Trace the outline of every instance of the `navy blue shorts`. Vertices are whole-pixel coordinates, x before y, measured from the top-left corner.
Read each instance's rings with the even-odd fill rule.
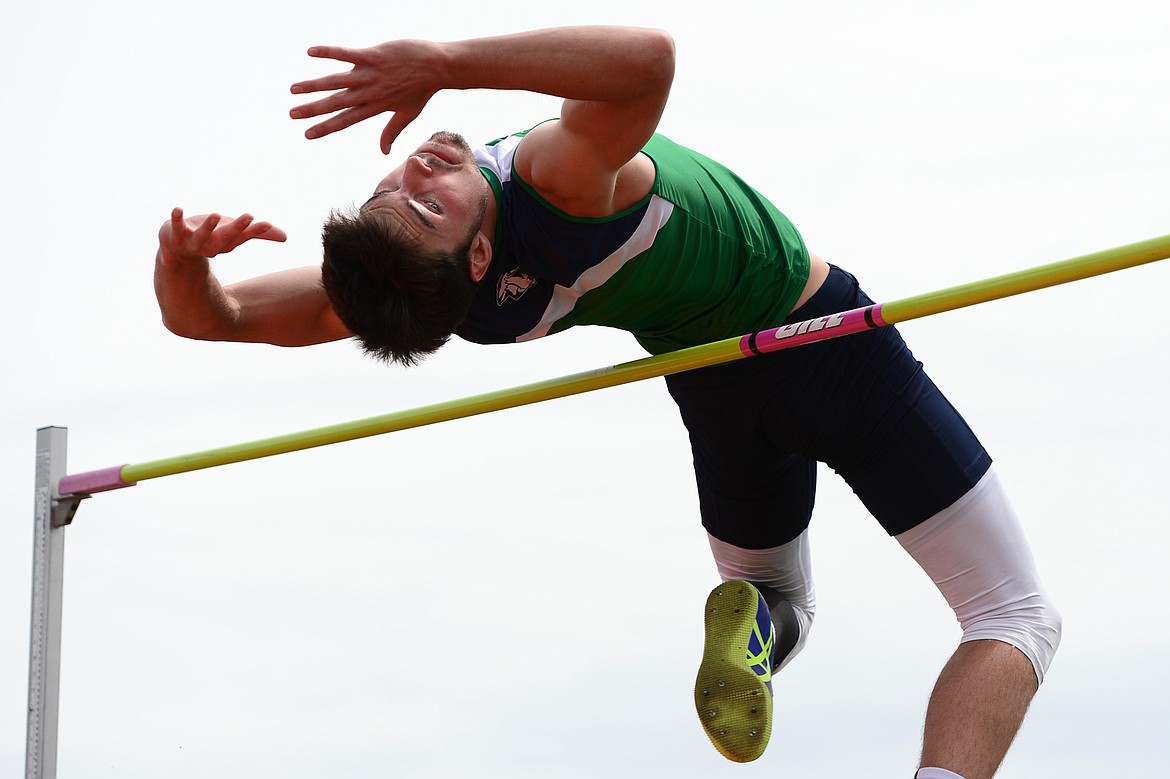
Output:
[[[794,540],[809,524],[814,504],[817,464],[822,461],[842,476],[888,533],[894,536],[919,524],[961,498],[991,466],[991,458],[961,416],[928,377],[895,328],[890,326],[666,377],[691,438],[703,525],[714,537],[742,548],[765,549]],[[833,266],[826,281],[809,301],[791,314],[786,323],[807,320],[872,304],[851,274]]]

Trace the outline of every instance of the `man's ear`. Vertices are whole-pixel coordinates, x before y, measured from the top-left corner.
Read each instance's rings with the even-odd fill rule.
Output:
[[[470,276],[473,281],[478,282],[484,277],[490,265],[492,254],[492,247],[491,243],[483,232],[478,232],[474,239],[469,253],[470,265]]]

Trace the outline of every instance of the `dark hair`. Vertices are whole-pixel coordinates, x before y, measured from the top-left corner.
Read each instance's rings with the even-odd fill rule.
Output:
[[[461,247],[452,253],[431,251],[416,247],[374,216],[333,211],[323,227],[322,282],[331,304],[341,321],[357,336],[366,353],[382,361],[411,366],[441,347],[466,317],[478,284],[470,276],[470,250],[475,230]]]

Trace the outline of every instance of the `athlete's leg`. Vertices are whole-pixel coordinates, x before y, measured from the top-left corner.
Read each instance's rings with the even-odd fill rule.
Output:
[[[720,540],[709,534],[709,542],[721,577],[725,580],[745,580],[751,582],[761,593],[767,602],[776,633],[776,643],[773,655],[773,672],[786,666],[805,645],[815,613],[815,591],[812,576],[810,547],[807,528],[799,537],[785,544],[767,549],[745,549]]]
[[[1039,585],[1025,539],[990,470],[991,459],[963,419],[922,370],[893,327],[788,351],[784,369],[800,379],[786,387],[764,419],[774,441],[785,440],[791,450],[827,463],[844,478],[887,531],[898,538],[937,583],[963,624],[963,643],[941,675],[927,715],[923,766],[947,769],[968,777],[990,776],[1008,748],[1056,646],[1060,622]],[[871,303],[848,275],[835,271],[799,314],[806,319]]]
[[[790,659],[806,637],[814,606],[806,531],[814,502],[817,463],[789,453],[762,433],[757,421],[770,392],[755,374],[759,366],[741,364],[725,370],[707,370],[668,378],[668,386],[677,403],[691,437],[700,509],[721,577],[728,581],[712,590],[705,606],[704,652],[696,678],[695,701],[701,724],[720,753],[739,763],[756,759],[764,751],[771,729],[773,663]]]
[[[1029,660],[1015,647],[995,640],[978,640],[961,644],[943,670],[933,690],[927,712],[920,765],[924,767],[943,767],[966,779],[989,779],[994,775],[1018,731],[1037,688],[1037,681]]]
[[[969,779],[988,779],[997,771],[1053,658],[1060,639],[1061,619],[1040,584],[1028,542],[994,471],[990,472],[958,502],[916,527],[895,537],[934,581],[955,612],[964,633],[959,647],[942,672],[930,699],[926,719],[921,766],[947,769]]]
[[[883,527],[911,547],[917,535],[930,536],[931,518],[958,504],[988,472],[992,461],[964,421],[923,372],[893,327],[668,378],[692,437],[704,523],[709,533],[729,545],[750,550],[768,550],[796,540],[809,524],[816,470],[798,471],[796,461],[823,461],[843,476]],[[1013,735],[1046,665],[1043,635],[1058,632],[1058,624],[1042,596],[1037,626],[1017,628],[1015,641],[996,619],[1021,617],[996,604],[986,616],[976,612],[964,627],[964,643],[941,678],[928,720],[925,758],[968,761],[971,743],[987,739],[996,764],[1010,742],[1001,724]],[[835,268],[821,289],[789,321],[812,318],[871,303],[849,275]],[[963,555],[981,547],[945,532],[939,537],[937,569],[925,546],[910,551],[942,587],[961,567]],[[975,581],[994,574],[997,559],[1019,564],[1007,553],[1015,542],[1009,539],[991,558],[972,560]],[[797,472],[807,474],[806,498],[801,504],[799,490],[780,491],[780,484],[795,485]],[[1031,684],[1020,683],[1017,653],[1032,670]],[[942,588],[962,620],[970,602],[954,598]],[[966,711],[955,711],[952,693],[958,690],[966,698]],[[967,695],[967,687],[981,687],[985,694]],[[750,389],[750,396],[734,393],[737,386]],[[1023,697],[1023,706],[1013,703],[1013,692]],[[1006,655],[997,644],[1011,645]]]
[[[695,701],[700,720],[716,748],[729,759],[743,763],[760,757],[771,734],[772,676],[798,653],[805,643],[816,610],[807,528],[795,539],[781,545],[763,549],[747,549],[709,535],[709,541],[723,585],[714,588],[705,606],[704,653],[696,679]]]
[[[739,547],[709,534],[709,541],[723,585],[716,587],[706,601],[704,651],[696,679],[695,700],[700,720],[716,748],[727,758],[739,762],[754,760],[763,753],[771,733],[773,674],[788,663],[805,645],[815,611],[815,595],[807,528],[797,538],[780,545],[762,549]]]

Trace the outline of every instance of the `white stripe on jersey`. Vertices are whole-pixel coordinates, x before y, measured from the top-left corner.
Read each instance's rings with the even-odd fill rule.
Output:
[[[545,336],[553,325],[571,312],[582,295],[603,285],[616,274],[633,258],[649,249],[653,244],[658,232],[669,219],[674,209],[674,204],[653,194],[641,222],[627,241],[605,259],[589,268],[569,287],[556,285],[546,310],[537,325],[528,332],[516,338],[516,342],[523,342]]]
[[[473,150],[475,161],[479,167],[488,169],[494,173],[501,184],[511,181],[511,175],[514,155],[519,144],[523,140],[523,136],[512,135],[491,146],[478,147]]]

